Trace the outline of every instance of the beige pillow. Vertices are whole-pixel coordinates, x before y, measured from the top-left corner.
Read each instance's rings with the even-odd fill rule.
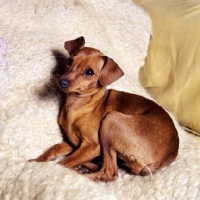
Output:
[[[180,124],[200,133],[200,0],[134,0],[134,2],[141,6],[149,13],[152,20],[153,34],[151,39],[147,58],[144,66],[140,71],[140,78],[143,85],[156,100],[163,106],[169,110],[175,112]]]

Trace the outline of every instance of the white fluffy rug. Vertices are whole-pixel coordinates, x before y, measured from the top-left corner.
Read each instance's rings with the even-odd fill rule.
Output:
[[[138,70],[143,65],[147,50],[151,31],[151,24],[148,15],[130,0],[97,1],[93,0],[14,0],[0,0],[0,6],[0,160],[0,199],[7,200],[29,199],[46,200],[76,200],[80,199],[99,200],[122,200],[168,199],[200,199],[200,147],[191,136],[185,133],[176,123],[181,141],[179,155],[174,163],[151,177],[134,176],[120,170],[118,180],[110,183],[100,183],[94,182],[68,169],[62,167],[55,163],[27,163],[28,159],[37,157],[46,149],[54,144],[63,141],[57,122],[57,118],[59,107],[59,102],[53,90],[46,91],[41,99],[40,91],[50,82],[51,70],[56,66],[56,60],[52,50],[67,54],[63,47],[64,41],[74,39],[82,35],[86,38],[86,45],[98,48],[107,55],[115,59],[124,71],[127,74],[111,87],[136,93],[149,97],[138,81]]]

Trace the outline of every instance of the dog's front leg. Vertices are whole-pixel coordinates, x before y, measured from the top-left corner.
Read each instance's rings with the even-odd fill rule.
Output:
[[[98,156],[100,155],[100,145],[98,144],[91,144],[85,143],[83,142],[79,148],[73,153],[67,157],[63,159],[60,163],[62,165],[68,168],[74,168],[79,166],[92,160]]]
[[[47,162],[53,160],[57,158],[68,154],[72,152],[73,150],[73,149],[68,143],[64,142],[63,143],[57,144],[53,146],[49,149],[43,154],[37,158],[35,159],[30,159],[29,162],[35,161],[38,162]]]

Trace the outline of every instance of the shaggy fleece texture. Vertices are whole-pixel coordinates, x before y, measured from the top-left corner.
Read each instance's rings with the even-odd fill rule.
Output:
[[[129,200],[160,199],[200,199],[200,172],[199,168],[200,158],[200,147],[190,135],[186,134],[174,120],[178,130],[180,139],[180,150],[176,161],[170,166],[151,176],[144,177],[131,175],[119,169],[119,176],[118,180],[108,183],[93,182],[69,169],[63,168],[54,162],[46,163],[28,163],[27,160],[38,156],[51,146],[62,141],[62,137],[57,122],[59,107],[59,100],[50,82],[51,78],[51,72],[57,64],[55,55],[68,55],[63,46],[64,41],[76,38],[82,35],[86,37],[86,45],[98,48],[107,55],[113,58],[121,67],[126,75],[111,86],[117,89],[137,93],[149,97],[138,81],[138,72],[144,61],[147,51],[151,29],[151,23],[147,14],[130,0],[97,1],[93,0],[28,0],[0,0],[0,6],[0,127],[0,199],[5,200],[32,199],[43,200],[62,200],[66,199],[73,200],[83,199],[106,200],[117,200],[124,199]]]

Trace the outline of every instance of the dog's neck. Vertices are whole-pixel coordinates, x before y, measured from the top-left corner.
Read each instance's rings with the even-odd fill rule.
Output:
[[[92,102],[92,104],[96,103],[106,95],[106,87],[100,87],[87,94],[81,94],[71,93],[67,94],[66,101],[66,108],[69,110],[73,109],[77,109],[84,106],[89,106]]]

